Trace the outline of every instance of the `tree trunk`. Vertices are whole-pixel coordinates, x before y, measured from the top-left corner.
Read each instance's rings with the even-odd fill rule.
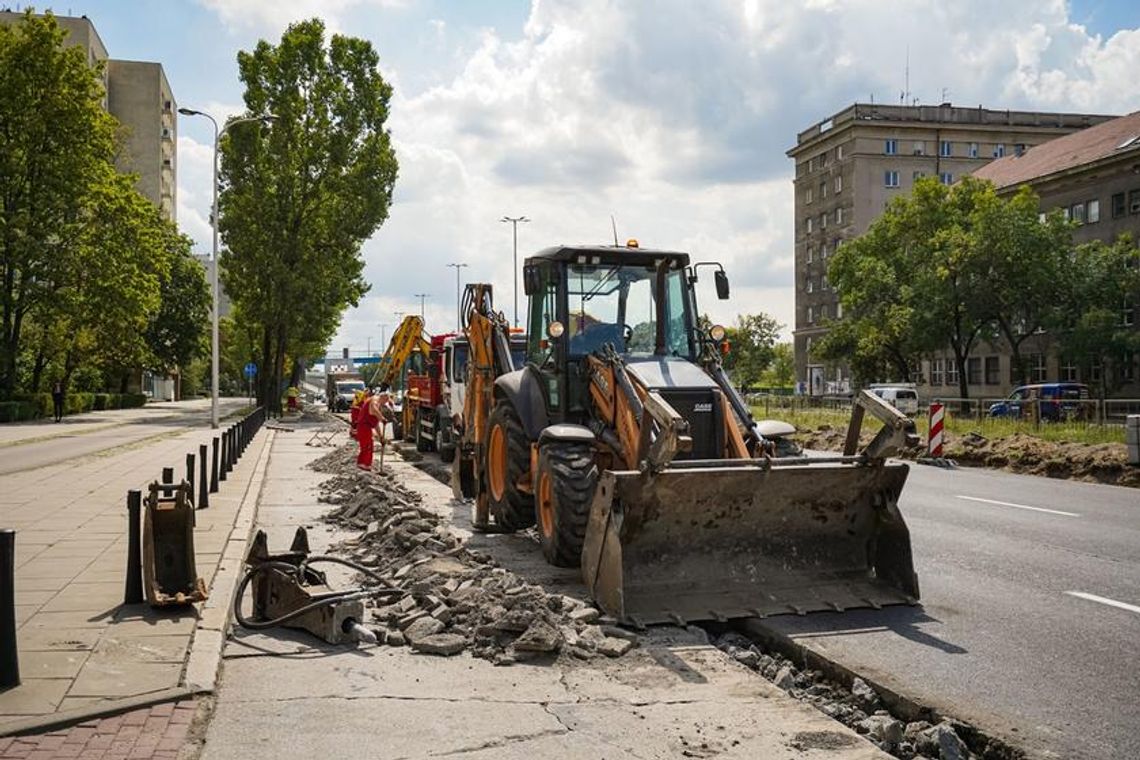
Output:
[[[269,409],[270,388],[272,380],[271,330],[269,326],[264,326],[262,330],[262,364],[258,379],[258,396],[257,401],[258,405]]]
[[[279,325],[277,331],[277,340],[275,348],[274,377],[274,389],[272,400],[273,407],[278,415],[281,413],[281,391],[282,379],[284,375],[285,352],[286,346],[286,329],[284,325]]]
[[[46,350],[42,341],[37,351],[33,367],[33,371],[30,391],[37,394],[41,388],[43,371],[46,364]]]

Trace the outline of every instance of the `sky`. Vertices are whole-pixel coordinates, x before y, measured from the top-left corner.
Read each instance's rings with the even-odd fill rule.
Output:
[[[244,112],[235,56],[263,39],[275,43],[290,22],[319,15],[333,32],[367,38],[379,52],[381,73],[395,87],[389,123],[400,167],[388,220],[362,248],[371,291],[358,308],[347,310],[331,350],[379,351],[403,312],[419,311],[421,292],[429,332],[453,330],[456,318],[455,263],[464,263],[463,280],[494,283],[497,306],[513,317],[512,230],[500,217],[525,215],[532,221],[518,226],[519,259],[544,247],[565,243],[613,243],[612,218],[620,239],[637,238],[642,246],[689,251],[696,260],[719,260],[729,272],[734,297],[718,303],[709,277],[698,286],[702,310],[726,324],[739,313],[768,312],[790,331],[793,323],[793,163],[786,155],[798,132],[857,101],[898,102],[909,48],[910,92],[922,102],[1009,108],[1125,114],[1140,109],[1140,1],[1124,0],[706,0],[64,0],[64,4],[34,6],[91,18],[112,57],[162,62],[179,106],[207,111],[220,119]],[[206,120],[182,117],[179,121],[177,222],[201,252],[208,252],[212,132]]]

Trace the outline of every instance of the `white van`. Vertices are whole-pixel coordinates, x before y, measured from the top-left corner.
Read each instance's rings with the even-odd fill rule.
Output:
[[[911,383],[902,383],[898,384],[872,384],[867,389],[889,403],[900,411],[909,416],[918,415],[918,396],[915,385]]]

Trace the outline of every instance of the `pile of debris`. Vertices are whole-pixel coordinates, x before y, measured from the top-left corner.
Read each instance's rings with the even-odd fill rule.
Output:
[[[1003,746],[994,746],[992,752],[985,748],[977,755],[971,753],[961,736],[972,734],[972,728],[948,719],[934,725],[925,721],[904,722],[891,715],[877,693],[864,681],[856,676],[850,689],[828,680],[821,671],[799,669],[789,660],[778,654],[766,652],[745,636],[731,631],[712,639],[715,645],[738,662],[755,671],[795,698],[812,704],[825,714],[863,734],[885,752],[904,760],[964,760],[974,757],[1008,757],[1008,749]]]
[[[395,646],[409,645],[420,652],[450,656],[465,650],[502,666],[521,660],[568,657],[586,660],[601,655],[617,658],[637,645],[639,636],[618,627],[588,603],[565,595],[551,594],[499,566],[490,555],[468,549],[444,518],[423,506],[421,495],[402,486],[391,472],[366,472],[355,469],[350,447],[342,447],[314,461],[310,466],[319,471],[337,473],[321,485],[321,500],[336,506],[324,519],[345,529],[362,531],[361,535],[336,547],[338,552],[375,571],[388,584],[405,592],[370,611],[378,641]]]

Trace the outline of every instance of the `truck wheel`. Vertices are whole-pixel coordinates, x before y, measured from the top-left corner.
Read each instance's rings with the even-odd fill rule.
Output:
[[[432,447],[424,423],[424,416],[422,408],[417,408],[415,415],[415,447],[417,451],[422,453],[431,451]]]
[[[442,463],[451,463],[455,456],[455,446],[452,442],[451,427],[451,419],[446,407],[442,406],[436,408],[434,436],[435,449],[439,454]]]
[[[536,493],[536,507],[541,546],[547,561],[556,566],[573,568],[579,566],[589,518],[589,512],[598,481],[598,469],[594,461],[593,446],[579,442],[551,441],[540,447]]]
[[[534,497],[519,490],[519,483],[529,470],[529,441],[516,412],[508,402],[501,401],[493,408],[488,425],[488,437],[485,455],[484,479],[488,494],[490,511],[501,530],[512,531],[523,529],[535,524]]]

